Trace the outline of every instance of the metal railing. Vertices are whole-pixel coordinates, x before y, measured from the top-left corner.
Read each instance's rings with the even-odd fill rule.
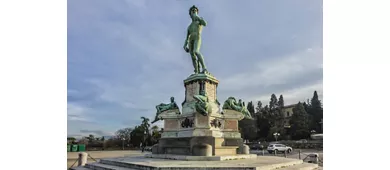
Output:
[[[88,158],[92,159],[94,162],[99,162],[94,158],[90,155],[91,154],[86,153],[87,157],[85,160],[85,162],[80,162],[80,160],[83,160],[83,156],[80,152],[78,157],[75,161],[68,169],[69,170],[74,167],[75,164],[78,163],[78,166],[84,166],[87,162]]]
[[[78,161],[78,159],[76,159],[76,161],[71,165],[72,166],[67,169],[70,170]]]

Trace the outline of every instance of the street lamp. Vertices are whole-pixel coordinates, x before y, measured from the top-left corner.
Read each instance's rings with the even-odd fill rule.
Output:
[[[275,133],[272,135],[274,135],[276,142],[279,135],[280,137],[280,133]]]
[[[145,129],[143,139],[142,152],[144,152],[144,148],[146,147],[146,137],[147,133]]]
[[[125,138],[123,136],[121,140],[122,140],[122,150],[124,150],[124,144]]]

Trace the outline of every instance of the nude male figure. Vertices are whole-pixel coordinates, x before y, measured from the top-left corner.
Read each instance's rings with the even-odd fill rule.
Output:
[[[192,23],[188,26],[186,39],[183,47],[185,51],[191,55],[192,61],[194,67],[194,71],[197,75],[200,71],[200,65],[202,68],[202,73],[206,73],[207,71],[202,54],[200,53],[201,39],[202,28],[207,25],[206,21],[201,17],[198,16],[198,9],[195,5],[190,8],[189,13],[192,20]]]

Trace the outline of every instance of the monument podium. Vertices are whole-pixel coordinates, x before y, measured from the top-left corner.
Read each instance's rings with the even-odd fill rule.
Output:
[[[171,103],[167,104],[162,103],[156,106],[157,111],[155,119],[152,123],[160,120],[164,120],[164,131],[160,140],[152,149],[152,155],[180,155],[203,156],[216,156],[249,154],[249,147],[243,144],[238,128],[238,121],[244,118],[251,118],[250,114],[245,105],[241,100],[237,101],[234,97],[229,97],[224,103],[222,109],[217,97],[217,89],[219,81],[207,71],[203,56],[200,52],[202,28],[208,24],[203,18],[198,15],[199,10],[196,6],[192,6],[188,11],[192,21],[187,30],[187,34],[183,49],[190,54],[194,68],[194,73],[184,80],[185,92],[185,99],[182,105],[182,112],[180,112],[178,105],[174,102],[174,97],[171,97]]]
[[[248,146],[244,145],[238,130],[238,121],[245,117],[244,113],[231,109],[227,109],[221,110],[221,106],[217,99],[217,89],[219,81],[215,77],[208,73],[193,74],[184,80],[185,92],[185,99],[182,105],[182,113],[176,109],[167,110],[162,112],[156,117],[160,120],[164,120],[164,130],[158,144],[152,147],[152,154],[168,154],[181,155],[204,156],[218,156],[244,154],[248,154]]]

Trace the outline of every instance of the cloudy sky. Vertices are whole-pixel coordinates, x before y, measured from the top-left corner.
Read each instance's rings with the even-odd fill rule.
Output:
[[[193,4],[199,7],[199,15],[207,21],[208,25],[203,29],[201,53],[203,53],[208,70],[220,81],[218,88],[218,99],[222,102],[230,96],[241,98],[245,101],[261,101],[267,104],[272,93],[278,95],[283,94],[286,104],[292,104],[312,97],[314,90],[317,90],[321,100],[323,90],[322,4],[322,0],[247,0],[243,1],[233,0],[163,0],[68,0],[68,84],[67,112],[68,136],[73,136],[93,134],[99,136],[113,134],[118,128],[131,127],[139,124],[142,116],[154,118],[156,104],[167,103],[172,95],[179,104],[184,100],[183,79],[187,78],[193,71],[190,57],[182,48],[185,38],[187,25],[191,22],[188,11]],[[161,125],[161,121],[156,125]]]

